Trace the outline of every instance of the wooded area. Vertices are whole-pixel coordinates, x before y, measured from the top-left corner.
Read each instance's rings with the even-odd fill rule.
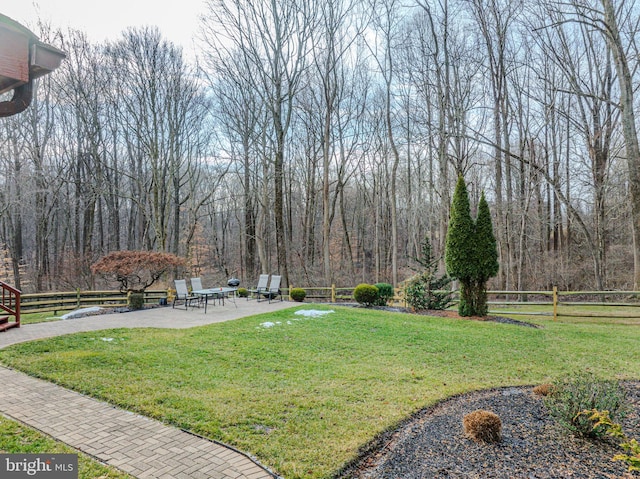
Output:
[[[638,289],[640,281],[640,157],[635,116],[635,92],[640,82],[639,8],[630,0],[559,1],[457,0],[313,0],[208,0],[202,23],[197,63],[153,28],[129,29],[115,42],[94,45],[81,31],[59,31],[49,26],[30,27],[44,41],[64,50],[68,57],[57,71],[39,81],[30,107],[20,115],[0,120],[0,242],[5,254],[0,278],[27,292],[100,287],[89,266],[109,252],[128,249],[170,252],[188,259],[188,274],[222,282],[232,275],[251,285],[261,272],[283,274],[283,285],[351,285],[360,281],[398,283],[413,275],[425,236],[439,258],[443,253],[452,195],[458,175],[465,176],[474,213],[483,190],[489,204],[499,251],[500,272],[488,285],[493,289]]]

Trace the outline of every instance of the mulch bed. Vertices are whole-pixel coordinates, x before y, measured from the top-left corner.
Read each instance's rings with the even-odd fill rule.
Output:
[[[388,432],[376,439],[358,459],[344,469],[337,477],[343,479],[522,479],[640,479],[640,473],[627,471],[627,463],[611,460],[614,455],[623,452],[612,440],[591,440],[574,436],[557,424],[548,414],[542,398],[534,394],[531,387],[509,387],[476,392],[453,397],[417,413],[402,424],[397,430]],[[463,416],[477,409],[484,409],[496,413],[502,421],[502,442],[495,444],[476,443],[465,436],[462,424]],[[623,382],[631,410],[621,423],[628,437],[640,439],[640,381]],[[417,313],[433,316],[443,316],[465,320],[494,321],[528,327],[541,327],[530,323],[495,316],[460,318],[456,311],[424,311]],[[410,312],[401,308],[384,308],[399,312]]]
[[[625,462],[615,462],[610,459],[622,451],[613,442],[584,439],[573,436],[558,425],[547,413],[542,399],[533,393],[531,387],[511,387],[479,392],[453,397],[418,413],[397,430],[381,436],[370,452],[346,469],[339,477],[358,479],[427,479],[437,478],[556,479],[623,479],[640,478],[640,473],[628,473]],[[477,443],[465,437],[462,424],[463,415],[478,409],[491,410],[501,418],[503,441],[496,444]],[[632,410],[622,422],[625,431],[629,437],[640,438],[640,382],[625,382],[624,386]]]
[[[505,478],[545,479],[554,478],[607,479],[638,478],[640,474],[627,472],[626,463],[611,461],[612,457],[622,451],[613,443],[577,438],[561,428],[547,413],[542,399],[534,394],[531,387],[496,389],[453,397],[420,412],[399,429],[380,438],[378,448],[364,457],[340,477],[358,479]],[[462,425],[463,416],[477,409],[484,409],[495,412],[502,421],[502,442],[495,444],[477,443],[465,437]],[[628,382],[624,384],[633,411],[621,422],[629,437],[640,437],[640,382]]]

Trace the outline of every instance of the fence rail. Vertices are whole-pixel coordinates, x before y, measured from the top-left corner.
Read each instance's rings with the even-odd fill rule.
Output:
[[[608,307],[629,308],[633,310],[640,307],[640,291],[560,291],[555,287],[550,291],[488,291],[489,296],[498,297],[502,296],[506,298],[514,296],[519,297],[520,301],[489,301],[489,306],[507,306],[511,305],[524,306],[529,305],[548,306],[552,309],[548,312],[508,311],[509,314],[518,314],[529,315],[534,314],[550,316],[555,320],[559,317],[563,317],[640,318],[640,310],[627,313],[616,312],[610,313],[601,309]],[[575,307],[585,307],[594,308],[598,311],[575,311]],[[535,296],[535,301],[528,301],[529,296]],[[563,310],[563,307],[572,307],[571,311]],[[498,312],[507,313],[503,308]]]
[[[640,309],[636,312],[623,315],[619,313],[612,314],[602,311],[598,311],[594,313],[562,311],[562,306],[609,307],[617,307],[640,308],[640,291],[559,291],[555,286],[552,290],[512,291],[487,291],[489,308],[512,306],[537,306],[548,307],[550,311],[508,311],[504,309],[490,309],[489,313],[497,313],[519,315],[535,315],[550,316],[555,320],[559,317],[611,317],[640,318]],[[335,302],[344,301],[353,301],[353,291],[356,287],[337,287],[333,285],[329,287],[305,287],[309,299]],[[403,288],[395,288],[394,304],[406,306]],[[458,291],[453,291],[454,297],[454,303],[457,302]],[[612,301],[615,297],[618,301]]]
[[[559,291],[556,287],[550,291],[488,291],[490,313],[497,313],[519,315],[536,315],[549,316],[555,319],[559,317],[583,317],[587,316],[640,318],[640,309],[623,315],[618,312],[609,315],[606,311],[586,312],[563,311],[563,306],[576,306],[596,308],[607,307],[640,308],[640,291]],[[46,293],[26,294],[21,295],[20,309],[22,313],[51,312],[67,311],[89,306],[122,307],[127,306],[127,294],[117,291],[85,291],[79,289],[75,291]],[[343,302],[352,302],[355,287],[337,287],[333,285],[328,287],[304,287],[307,294],[306,299],[311,301],[336,303]],[[166,301],[169,295],[168,290],[149,290],[144,292],[145,304],[155,304]],[[394,300],[395,305],[406,306],[403,288],[396,288]],[[518,307],[531,306],[540,306],[543,311],[505,310],[510,306]],[[283,295],[288,296],[291,287],[282,289]],[[454,291],[454,296],[459,292]]]
[[[67,311],[85,307],[99,306],[112,307],[127,307],[127,293],[123,293],[119,291],[91,291],[75,290],[77,291],[27,294],[23,294],[21,298],[21,310],[22,314],[29,313],[52,312],[56,314],[60,311]],[[145,304],[157,303],[162,300],[167,298],[167,290],[147,290],[144,294]]]

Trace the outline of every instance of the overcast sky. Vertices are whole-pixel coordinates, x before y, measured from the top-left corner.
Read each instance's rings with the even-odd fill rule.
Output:
[[[183,47],[186,53],[193,51],[192,38],[198,29],[198,16],[204,12],[204,0],[40,0],[0,0],[0,13],[8,16],[33,30],[37,30],[35,26],[38,17],[51,21],[52,27],[73,28],[86,32],[91,40],[98,42],[116,39],[123,30],[130,26],[154,25],[159,27],[165,38]]]

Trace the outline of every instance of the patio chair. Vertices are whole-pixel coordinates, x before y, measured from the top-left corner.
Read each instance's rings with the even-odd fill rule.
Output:
[[[186,280],[182,279],[183,280],[174,280],[176,290],[176,294],[172,305],[173,309],[178,301],[183,301],[185,305],[185,309],[188,310],[188,306],[194,302],[198,302],[199,307],[199,297],[190,293],[187,288]]]
[[[190,278],[192,290],[192,294],[198,298],[198,303],[200,304],[204,301],[204,297],[202,295],[194,294],[193,291],[203,290],[204,288],[203,289],[201,278],[197,277],[199,278]]]
[[[261,294],[267,291],[268,288],[269,276],[268,274],[260,274],[258,282],[256,289],[248,289],[247,301],[251,298],[254,294],[259,301],[259,299]]]
[[[267,291],[262,294],[269,300],[269,303],[271,303],[271,300],[279,296],[282,302],[282,295],[280,289],[281,275],[274,275],[270,277],[272,278]]]

